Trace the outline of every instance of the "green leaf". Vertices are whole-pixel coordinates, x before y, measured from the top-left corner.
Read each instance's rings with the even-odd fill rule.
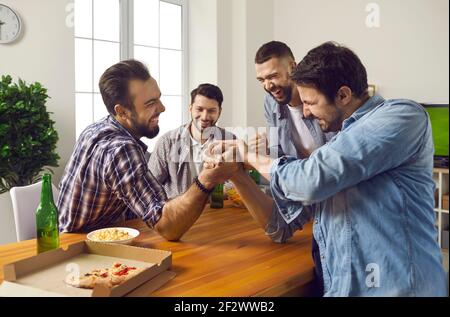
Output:
[[[8,191],[11,187],[28,185],[35,181],[40,174],[52,167],[57,167],[60,158],[56,151],[56,146],[58,139],[58,134],[54,127],[54,123],[51,119],[45,105],[48,98],[47,89],[37,82],[29,85],[20,78],[17,83],[13,83],[11,76],[2,74],[0,84],[0,193]]]
[[[6,144],[2,146],[0,150],[0,157],[3,158],[7,158],[10,152],[10,147]]]

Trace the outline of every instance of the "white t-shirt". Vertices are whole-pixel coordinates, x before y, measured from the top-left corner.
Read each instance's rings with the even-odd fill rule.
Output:
[[[202,151],[213,141],[210,139],[202,145],[198,142],[191,136],[191,154],[190,167],[192,179],[200,174],[203,168]]]
[[[295,107],[288,106],[291,115],[290,117],[292,129],[291,133],[294,144],[300,157],[303,158],[309,157],[312,152],[318,148],[312,136],[310,131],[305,123],[303,119],[303,106]]]

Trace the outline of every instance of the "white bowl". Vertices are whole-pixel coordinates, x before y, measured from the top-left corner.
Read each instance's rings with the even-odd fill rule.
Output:
[[[92,232],[91,232],[87,235],[87,239],[90,241],[101,243],[112,243],[129,245],[130,244],[134,241],[134,239],[140,235],[140,233],[138,230],[131,228],[117,227],[113,227],[111,228],[107,228],[96,230]],[[112,230],[110,229],[115,229],[127,232],[131,238],[124,240],[107,241],[105,240],[97,240],[93,238],[95,234],[99,233],[99,232],[107,230]]]

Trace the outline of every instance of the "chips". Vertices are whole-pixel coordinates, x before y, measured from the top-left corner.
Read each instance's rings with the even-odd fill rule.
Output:
[[[105,229],[100,231],[96,233],[92,236],[92,239],[96,241],[119,241],[126,240],[132,238],[132,236],[126,231],[115,228],[111,228],[113,229]]]
[[[235,207],[244,208],[245,206],[242,200],[242,199],[232,183],[230,182],[226,182],[224,188],[224,190],[225,194]]]

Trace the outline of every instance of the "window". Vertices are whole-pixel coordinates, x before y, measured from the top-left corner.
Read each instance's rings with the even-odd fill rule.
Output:
[[[108,115],[106,108],[103,103],[98,86],[99,79],[104,71],[110,66],[124,59],[134,58],[143,62],[147,65],[152,76],[158,81],[162,94],[162,99],[167,111],[161,115],[160,126],[160,136],[170,130],[178,127],[188,118],[187,107],[188,100],[186,63],[187,59],[186,24],[187,8],[184,0],[75,0],[75,70],[76,130],[77,138],[88,125]],[[143,140],[152,151],[157,139],[150,140],[145,138]]]

